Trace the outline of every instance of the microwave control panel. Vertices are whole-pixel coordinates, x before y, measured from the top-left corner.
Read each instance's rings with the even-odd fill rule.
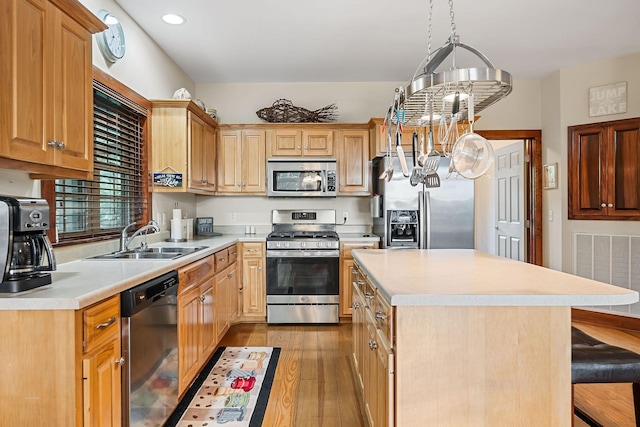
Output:
[[[330,192],[335,192],[336,190],[336,171],[327,171],[327,191]]]

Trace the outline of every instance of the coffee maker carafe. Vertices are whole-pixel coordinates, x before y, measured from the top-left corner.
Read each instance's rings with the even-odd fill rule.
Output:
[[[51,276],[49,272],[56,269],[56,263],[51,244],[46,234],[49,227],[49,207],[46,200],[34,198],[17,198],[5,196],[0,196],[0,267],[2,274],[2,280],[0,284],[0,292],[18,292],[46,285],[51,283]]]

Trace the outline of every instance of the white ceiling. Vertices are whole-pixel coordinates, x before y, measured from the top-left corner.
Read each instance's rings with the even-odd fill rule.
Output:
[[[179,0],[115,0],[196,83],[247,82],[327,82],[408,81],[427,54],[429,0]],[[477,49],[487,56],[495,66],[511,73],[515,79],[540,79],[559,69],[640,51],[640,0],[456,0],[454,4],[455,22],[460,41]],[[444,0],[433,0],[432,51],[443,45],[450,33],[449,4]],[[172,27],[162,22],[161,15],[171,12],[186,17],[186,24]],[[458,67],[483,66],[477,62],[464,64],[459,56]]]

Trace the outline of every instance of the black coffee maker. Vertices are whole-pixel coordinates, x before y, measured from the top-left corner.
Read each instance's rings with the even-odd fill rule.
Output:
[[[51,272],[57,268],[51,244],[46,234],[49,227],[49,207],[46,200],[35,198],[20,198],[5,196],[0,196],[0,270],[2,274],[2,280],[0,284],[0,293],[19,292],[46,285],[51,283]]]

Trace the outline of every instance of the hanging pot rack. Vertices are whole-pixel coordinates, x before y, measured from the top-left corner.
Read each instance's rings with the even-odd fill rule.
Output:
[[[424,68],[424,72],[416,77],[405,87],[395,89],[399,94],[399,104],[397,108],[404,111],[405,120],[404,125],[423,126],[430,123],[430,117],[437,117],[436,123],[443,115],[447,121],[451,119],[453,102],[439,102],[448,95],[453,95],[456,91],[468,95],[473,93],[475,101],[474,110],[476,114],[508,95],[512,90],[512,75],[506,71],[495,68],[488,58],[473,47],[460,43],[457,36],[452,36],[427,64]],[[449,55],[455,55],[455,50],[458,46],[474,54],[483,61],[486,67],[471,68],[454,68],[435,73],[435,71]],[[469,97],[460,97],[457,116],[459,122],[467,118]]]
[[[461,42],[457,34],[452,0],[448,0],[451,30],[449,38],[443,46],[431,52],[431,34],[433,15],[433,0],[429,0],[428,33],[428,49],[426,58],[419,66],[408,85],[396,89],[397,110],[403,110],[404,125],[423,126],[444,119],[450,122],[453,114],[459,123],[468,117],[468,95],[474,93],[475,104],[473,110],[478,113],[509,94],[512,89],[512,77],[508,72],[496,68],[486,56],[476,49]],[[474,55],[483,63],[484,67],[472,68],[459,68],[456,63],[456,51],[459,47]],[[451,58],[451,67],[442,71],[438,70],[447,58]],[[456,102],[445,102],[449,96],[453,97],[456,92],[463,96],[456,96]],[[427,61],[420,75],[420,66]]]

